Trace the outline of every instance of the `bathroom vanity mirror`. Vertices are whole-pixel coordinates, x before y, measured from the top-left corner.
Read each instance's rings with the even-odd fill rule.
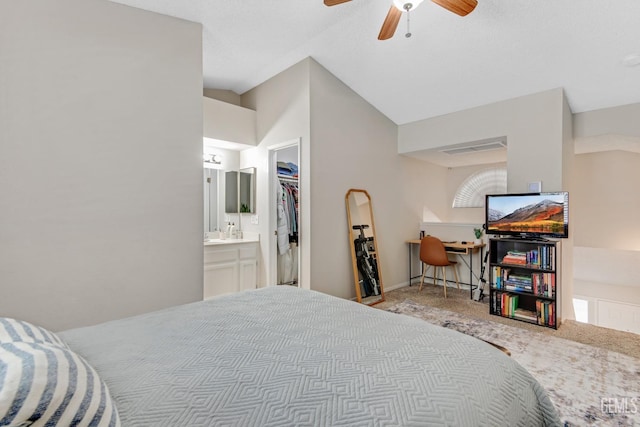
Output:
[[[256,171],[255,167],[241,169],[238,171],[229,171],[225,172],[225,213],[255,213],[255,207]]]
[[[348,222],[350,251],[352,259],[353,273],[357,301],[368,305],[372,305],[384,301],[384,295],[382,277],[379,262],[377,244],[371,199],[367,191],[358,189],[350,189],[345,196]]]
[[[204,186],[204,231],[208,232],[220,230],[223,213],[220,208],[220,200],[224,200],[224,194],[221,190],[222,182],[221,182],[224,177],[223,171],[216,169],[204,168]]]

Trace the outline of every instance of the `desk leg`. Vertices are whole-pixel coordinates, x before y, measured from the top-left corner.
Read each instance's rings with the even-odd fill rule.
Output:
[[[473,251],[470,251],[469,255],[470,257],[469,261],[470,277],[470,299],[473,299],[473,286],[472,282],[473,278],[472,259],[473,261]],[[483,247],[480,247],[480,258],[479,258],[481,267],[479,268],[482,268],[483,256]],[[477,286],[480,286],[480,276],[478,276],[478,282]]]
[[[408,258],[409,262],[409,286],[412,286],[412,261],[411,256],[412,258],[412,244],[408,244],[408,248],[409,254]]]
[[[469,283],[470,285],[470,299],[473,299],[473,254],[473,250],[469,250],[469,261],[470,279]]]

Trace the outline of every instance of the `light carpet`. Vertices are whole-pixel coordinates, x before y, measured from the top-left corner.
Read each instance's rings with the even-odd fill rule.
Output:
[[[386,309],[388,311],[419,318],[431,323],[452,329],[504,347],[510,351],[512,357],[532,374],[547,391],[566,426],[640,426],[640,359],[579,343],[489,321],[476,319],[453,312],[418,304],[409,299]]]

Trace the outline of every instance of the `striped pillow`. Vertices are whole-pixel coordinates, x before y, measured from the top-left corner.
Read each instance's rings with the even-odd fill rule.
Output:
[[[67,347],[65,343],[56,334],[46,329],[27,322],[10,318],[0,317],[0,343],[15,342],[24,342],[47,343]]]
[[[96,371],[82,358],[67,348],[45,343],[25,342],[0,343],[0,425],[23,426],[43,426],[48,425],[71,426],[80,425],[100,427],[104,426],[117,427],[121,426],[119,417],[106,385],[99,377]]]

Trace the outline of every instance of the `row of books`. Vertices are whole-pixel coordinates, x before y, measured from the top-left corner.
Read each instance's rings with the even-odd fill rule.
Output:
[[[512,269],[500,266],[492,266],[492,279],[494,289],[511,291],[532,293],[536,295],[553,298],[555,294],[555,273],[535,273],[516,274],[512,272]]]
[[[526,321],[540,325],[547,326],[555,326],[555,301],[536,300],[536,312],[522,308],[518,306],[519,300],[518,295],[500,292],[493,293],[492,305],[493,309],[492,314],[503,316]]]
[[[506,255],[502,258],[502,263],[507,264],[520,264],[524,265],[528,264],[528,253],[519,251],[511,250],[513,251],[508,251]]]
[[[500,289],[523,292],[533,292],[533,282],[531,274],[519,274],[513,273],[511,268],[507,268],[500,266],[492,266],[492,272],[493,284],[495,289]]]
[[[537,318],[537,322],[539,325],[555,327],[556,323],[556,307],[555,302],[542,300],[537,300],[536,303]]]
[[[514,295],[506,293],[494,293],[494,313],[506,317],[513,317],[514,312],[518,307],[518,295]]]
[[[541,269],[555,270],[555,246],[543,245],[528,251],[522,251],[512,250],[507,252],[500,262],[504,264],[523,265],[534,266]]]
[[[533,286],[533,293],[536,295],[552,298],[554,298],[555,294],[556,282],[556,273],[534,273],[531,275]]]

